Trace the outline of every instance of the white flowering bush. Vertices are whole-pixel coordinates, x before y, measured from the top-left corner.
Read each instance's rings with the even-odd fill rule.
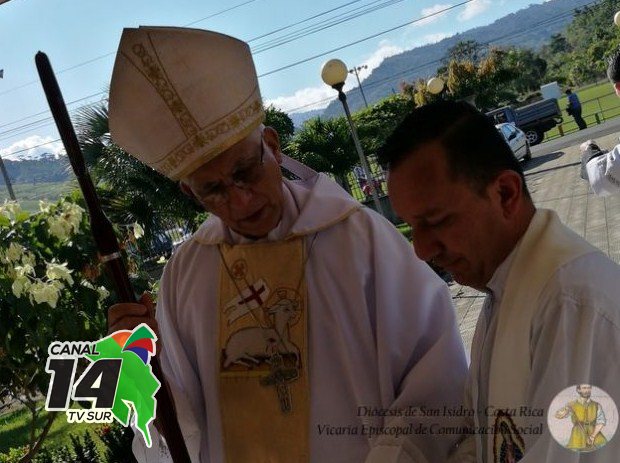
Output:
[[[46,393],[50,375],[45,370],[48,346],[55,340],[80,341],[100,339],[107,333],[106,310],[113,302],[110,294],[113,290],[102,266],[98,261],[85,210],[79,204],[77,199],[66,198],[54,204],[41,203],[39,213],[30,213],[22,210],[17,202],[0,203],[0,400],[3,393],[22,401],[31,409],[33,427],[38,413],[36,397]],[[38,429],[29,445],[31,451],[46,435]],[[124,231],[134,238],[141,233],[139,224]],[[142,290],[147,287],[147,281],[140,281],[135,289]],[[130,267],[137,268],[134,262]]]

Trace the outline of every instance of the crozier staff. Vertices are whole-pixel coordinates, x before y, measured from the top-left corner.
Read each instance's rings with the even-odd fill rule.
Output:
[[[91,226],[91,230],[101,260],[105,265],[114,283],[118,298],[125,303],[135,301],[135,296],[120,250],[112,225],[103,212],[94,185],[86,168],[85,162],[62,95],[47,55],[39,51],[34,58],[45,94],[72,168],[77,178],[87,206]],[[156,399],[160,406],[160,428],[167,437],[170,447],[170,454],[175,463],[189,463],[189,456],[176,417],[173,403],[157,358],[154,358],[151,363],[154,374],[162,385],[157,392]]]
[[[361,206],[325,175],[306,175],[300,167],[300,181],[283,180],[279,164],[285,162],[276,131],[262,125],[264,114],[255,69],[247,43],[210,31],[177,28],[145,27],[124,30],[113,73],[110,98],[110,130],[115,142],[141,160],[176,181],[212,215],[172,257],[164,270],[157,306],[157,321],[163,346],[160,361],[173,392],[183,432],[194,462],[435,462],[445,460],[455,436],[395,436],[382,434],[371,439],[359,431],[363,425],[405,427],[410,423],[393,417],[357,415],[360,406],[397,410],[417,406],[459,406],[466,367],[451,300],[445,284],[417,257],[402,236],[384,218]],[[130,304],[111,308],[112,328],[127,328],[148,319],[145,306]],[[135,454],[140,460],[159,461],[157,446],[149,452],[135,441]],[[333,435],[329,430],[352,429],[347,435]]]

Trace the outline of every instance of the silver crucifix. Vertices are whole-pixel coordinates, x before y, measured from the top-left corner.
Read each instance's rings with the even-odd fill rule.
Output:
[[[277,352],[270,357],[270,374],[260,380],[260,384],[264,386],[275,386],[282,413],[290,413],[292,410],[292,402],[290,389],[287,383],[290,383],[298,378],[298,372],[296,368],[286,368],[282,355]]]

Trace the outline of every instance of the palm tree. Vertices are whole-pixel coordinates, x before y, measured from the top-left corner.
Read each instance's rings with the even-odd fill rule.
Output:
[[[95,105],[84,107],[78,111],[76,118],[76,130],[86,163],[93,178],[104,209],[113,223],[127,226],[136,222],[141,224],[145,231],[145,243],[151,243],[177,223],[182,223],[184,228],[194,229],[198,223],[197,216],[202,210],[181,192],[177,184],[128,154],[112,142],[109,131],[107,102],[101,102]]]
[[[318,117],[306,121],[300,130],[295,135],[289,145],[290,156],[318,171],[332,174],[343,187],[347,184],[344,180],[346,175],[358,161],[358,157],[348,126],[344,117],[329,119],[322,119]]]

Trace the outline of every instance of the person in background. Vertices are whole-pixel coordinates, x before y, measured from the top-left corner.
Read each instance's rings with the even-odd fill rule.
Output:
[[[572,93],[570,88],[565,91],[568,100],[568,104],[566,109],[567,113],[573,117],[580,130],[583,130],[587,128],[587,124],[581,115],[582,113],[582,107],[579,99],[576,93]]]
[[[599,196],[608,196],[620,193],[620,145],[616,145],[611,151],[601,149],[595,140],[588,140],[580,145],[581,155],[581,178],[588,181],[594,193]],[[620,97],[620,49],[617,49],[608,59],[607,75],[612,85],[616,95]]]

